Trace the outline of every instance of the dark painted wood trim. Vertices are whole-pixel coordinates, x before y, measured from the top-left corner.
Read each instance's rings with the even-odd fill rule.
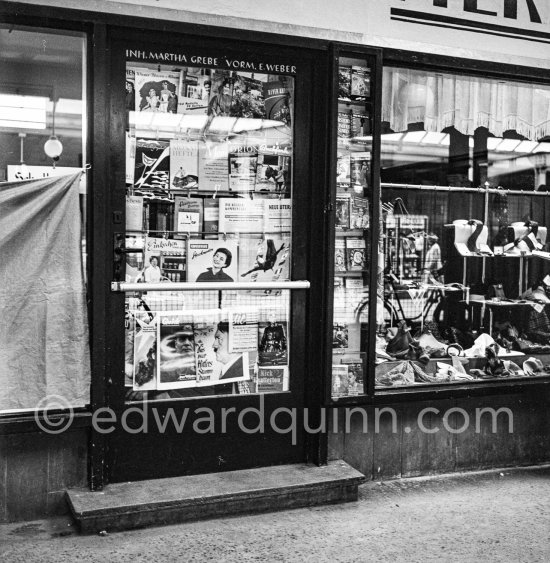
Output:
[[[38,425],[34,414],[27,413],[13,416],[6,420],[0,419],[0,435],[31,433],[43,433],[43,431]],[[75,428],[86,428],[92,425],[92,414],[84,409],[79,409],[71,413],[66,412],[52,413],[48,413],[48,417],[52,424],[52,428],[55,428],[57,424],[61,428],[61,422],[71,420],[64,431],[69,431]],[[38,412],[36,416],[40,416]]]

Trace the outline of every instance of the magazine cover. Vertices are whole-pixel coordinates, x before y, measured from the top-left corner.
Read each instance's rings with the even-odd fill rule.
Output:
[[[126,262],[125,267],[125,280],[129,282],[136,282],[140,276],[143,269],[144,251],[143,253],[144,245],[144,241],[145,237],[139,234],[126,234],[125,241],[126,250],[125,255]]]
[[[338,95],[339,99],[350,100],[351,88],[351,67],[340,66],[338,70]]]
[[[351,67],[351,88],[350,92],[352,100],[363,100],[370,96],[370,71],[368,68],[355,65]]]
[[[218,238],[219,224],[219,200],[217,199],[208,197],[204,199],[203,204],[204,211],[203,222],[203,230],[205,238]]]
[[[289,126],[291,125],[290,94],[288,82],[292,78],[281,77],[277,80],[268,82],[263,85],[266,118],[270,120],[280,121]]]
[[[135,68],[131,67],[126,67],[126,86],[125,109],[128,111],[135,111],[135,102],[136,98],[135,89]]]
[[[219,233],[264,233],[264,215],[265,207],[264,202],[273,200],[238,198],[219,198]]]
[[[234,117],[265,119],[266,115],[265,106],[263,95],[263,85],[267,80],[267,75],[263,75],[243,73],[235,76],[233,86],[233,96],[230,111],[230,115]]]
[[[336,193],[336,198],[335,228],[338,230],[346,230],[350,228],[350,197],[351,197],[349,193]]]
[[[199,160],[198,169],[199,185],[198,187],[199,191],[209,191],[215,193],[219,191],[229,191],[228,161],[229,155],[229,143],[207,143],[203,141],[199,141]]]
[[[229,348],[229,341],[230,324],[227,318],[227,312],[217,310],[208,317],[202,317],[204,340],[200,343],[205,355],[201,356],[207,364],[205,368],[210,374],[210,379],[201,379],[198,385],[221,385],[236,382],[247,382],[246,385],[249,391],[250,369],[250,354],[246,352],[232,352]],[[213,324],[213,319],[216,314],[222,318]]]
[[[351,355],[349,356],[345,355],[341,360],[341,364],[347,366],[348,384],[348,395],[360,395],[364,394],[364,388],[363,375],[365,367],[364,365],[365,359],[365,354],[359,355]]]
[[[352,229],[365,229],[369,227],[369,199],[353,194],[351,197],[351,208],[350,225]]]
[[[331,394],[333,398],[342,397],[348,395],[348,365],[334,364],[332,366],[332,390]]]
[[[144,199],[142,196],[130,195],[126,195],[126,231],[143,231],[143,221]]]
[[[197,385],[209,385],[213,384],[219,379],[220,371],[220,366],[216,359],[215,344],[215,335],[217,326],[221,319],[221,311],[218,309],[205,309],[207,310],[193,312],[193,324],[195,351],[195,359],[197,370]]]
[[[213,116],[229,116],[231,108],[233,96],[233,84],[230,73],[229,71],[216,70],[212,76],[210,97],[208,103],[208,107],[207,114]]]
[[[135,102],[136,111],[142,111],[168,113],[176,113],[178,105],[177,94],[180,81],[180,71],[156,71],[144,69],[135,69],[135,93],[136,97]]]
[[[335,272],[344,272],[347,270],[346,265],[345,240],[342,238],[335,238]]]
[[[368,182],[370,171],[370,153],[357,153],[350,156],[350,176],[352,187],[355,189],[368,187]]]
[[[347,323],[335,323],[333,326],[332,349],[347,349],[349,345],[348,342],[348,327]]]
[[[292,228],[292,199],[264,199],[264,232],[268,234],[290,232]]]
[[[348,154],[337,156],[337,166],[336,171],[337,177],[336,179],[337,183],[343,183],[350,184],[350,155]]]
[[[193,315],[189,312],[180,312],[165,311],[157,313],[158,321],[158,379],[157,390],[190,387],[196,386],[197,372],[195,361],[195,347],[193,321]]]
[[[196,67],[187,67],[180,72],[180,80],[178,90],[178,100],[177,113],[188,114],[206,115],[207,113],[211,90],[211,78],[209,74],[210,70]]]
[[[337,134],[338,138],[343,139],[347,139],[351,138],[352,134],[352,122],[351,111],[345,112],[338,112],[337,130]]]
[[[346,306],[347,310],[351,310],[354,311],[357,306],[361,301],[366,290],[362,277],[349,277],[345,279],[345,292]]]
[[[199,240],[189,239],[187,249],[187,261],[188,281],[193,282],[233,282],[237,280],[238,274],[238,246],[236,240]]]
[[[161,268],[161,257],[171,256],[185,259],[186,255],[186,241],[181,240],[167,239],[159,237],[146,237],[144,251],[144,269],[140,274],[138,281],[142,281],[156,283],[163,281],[164,273]]]
[[[228,311],[229,317],[229,351],[233,353],[244,352],[249,352],[257,354],[258,350],[258,309],[255,307],[241,307],[237,310],[232,310]]]
[[[365,269],[367,264],[366,257],[366,246],[364,238],[354,237],[346,237],[346,249],[347,267],[348,271],[361,271]]]
[[[202,233],[203,227],[203,199],[195,197],[175,196],[174,201],[174,230],[178,232],[182,237],[182,234],[198,234]]]
[[[366,113],[361,113],[353,112],[351,115],[351,137],[363,137],[371,134],[370,125],[370,116]]]
[[[132,136],[127,131],[126,136],[126,146],[125,144],[126,152],[125,182],[127,184],[133,184],[134,182],[135,169],[136,149],[136,138]]]
[[[283,151],[276,152],[274,151],[260,151],[257,157],[256,179],[255,184],[255,190],[259,192],[269,192],[286,195],[290,195],[290,163],[291,157]]]
[[[199,167],[199,142],[176,139],[170,141],[170,190],[173,192],[184,190],[195,189],[198,187]]]
[[[257,155],[254,153],[230,152],[228,156],[229,186],[229,191],[254,191],[256,180]]]
[[[138,391],[152,390],[157,388],[157,317],[154,313],[150,315],[134,315],[134,353],[133,390]]]
[[[239,280],[244,281],[264,282],[275,281],[284,281],[290,279],[290,233],[282,233],[280,234],[270,234],[265,237],[253,237],[241,236],[239,242]]]
[[[273,367],[275,366],[265,367],[259,366],[258,370],[256,391],[259,393],[278,392],[289,391],[289,384],[288,367],[284,366]]]
[[[150,139],[137,139],[136,144],[135,169],[134,176],[134,188],[137,190],[152,192],[158,194],[167,195],[169,191],[170,153],[170,145],[169,141],[161,141]]]
[[[266,315],[268,320],[261,320],[258,325],[258,330],[257,334],[258,342],[258,364],[261,366],[273,366],[288,365],[288,332],[287,321],[279,319],[276,312],[272,312],[260,317],[264,319]]]

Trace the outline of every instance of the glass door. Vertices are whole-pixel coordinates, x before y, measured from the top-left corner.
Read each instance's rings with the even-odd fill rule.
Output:
[[[125,81],[125,120],[113,125],[114,133],[126,146],[124,190],[116,193],[125,206],[125,229],[114,229],[114,304],[124,298],[124,373],[118,375],[114,400],[121,414],[147,409],[149,426],[147,435],[134,435],[121,425],[110,439],[112,481],[233,469],[304,460],[305,441],[299,432],[280,432],[280,424],[271,416],[277,409],[296,409],[296,416],[302,418],[306,367],[304,362],[305,314],[308,266],[302,251],[295,251],[297,240],[306,240],[308,219],[303,216],[311,182],[306,166],[311,136],[307,120],[313,58],[282,50],[261,49],[187,39],[187,43],[144,46],[138,39],[119,44],[125,64],[114,63],[117,84]],[[261,422],[239,415],[248,408],[258,409]],[[138,451],[144,461],[138,466],[134,459]],[[167,460],[159,474],[158,457]],[[211,426],[204,421],[204,412],[210,418]]]

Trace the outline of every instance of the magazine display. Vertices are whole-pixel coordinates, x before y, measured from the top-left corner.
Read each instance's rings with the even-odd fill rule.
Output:
[[[188,141],[175,139],[170,141],[170,188],[172,192],[180,190],[189,190],[197,187],[199,176],[199,141]]]
[[[335,243],[335,272],[346,272],[347,269],[346,264],[346,259],[345,240],[342,238],[336,238]]]
[[[337,193],[336,198],[336,213],[335,226],[337,230],[346,230],[350,228],[351,199],[351,195],[348,193]]]
[[[258,364],[261,366],[275,366],[288,365],[288,351],[287,328],[287,321],[279,319],[277,313],[270,313],[268,319],[259,323],[258,328]]]
[[[260,199],[220,198],[219,203],[219,233],[262,233],[264,229],[265,200]]]
[[[365,229],[369,227],[369,199],[353,194],[350,200],[351,205],[350,210],[351,210],[350,217],[350,229]]]
[[[158,381],[157,390],[191,387],[196,386],[197,372],[195,361],[195,346],[192,314],[183,312],[158,312],[158,362],[157,366],[158,374]]]
[[[350,139],[352,136],[352,116],[351,112],[338,112],[337,135],[339,139]]]
[[[238,242],[234,240],[199,240],[189,239],[187,242],[187,259],[188,281],[195,282],[233,282],[237,280],[238,276]]]
[[[229,149],[228,143],[208,144],[199,140],[198,180],[199,184],[198,189],[201,191],[219,192],[229,191],[229,176],[228,171]]]
[[[359,153],[357,154],[352,154],[350,158],[350,175],[351,183],[354,189],[359,188],[359,189],[368,187],[368,180],[370,172],[370,155],[367,153]]]
[[[280,79],[275,81],[271,81],[264,84],[264,94],[266,118],[270,120],[280,121],[290,126],[291,120],[291,112],[289,103],[290,95],[286,81]]]
[[[262,65],[233,67],[225,57],[203,57],[185,48],[169,62],[154,51],[133,51],[134,63],[126,64],[126,186],[125,281],[164,285],[158,290],[145,289],[126,296],[127,303],[137,298],[146,312],[128,312],[126,384],[131,391],[159,391],[211,387],[216,390],[202,389],[203,394],[278,392],[289,390],[288,354],[290,290],[209,290],[208,282],[273,282],[291,280],[292,198],[294,71],[288,65],[289,75],[246,72]],[[171,283],[204,282],[205,289],[171,290]],[[277,312],[274,320],[259,311],[260,306],[273,305]],[[210,61],[209,66],[196,60]]]
[[[134,336],[133,389],[139,391],[151,390],[157,388],[157,323],[158,317],[155,315],[146,315],[134,314]]]
[[[348,271],[363,271],[366,267],[366,246],[364,238],[354,237],[346,237],[346,249],[347,267]]]
[[[218,238],[217,235],[219,231],[219,200],[212,198],[205,198],[203,201],[204,212],[203,221],[204,238]]]
[[[350,156],[348,153],[343,155],[339,155],[337,159],[337,176],[336,180],[339,184],[343,183],[349,185],[350,181],[350,166],[351,168]]]
[[[221,369],[216,359],[215,344],[215,335],[217,326],[221,319],[221,311],[218,309],[209,309],[202,311],[197,311],[193,313],[193,325],[195,349],[195,355],[197,378],[197,385],[210,385],[215,383],[219,378]]]
[[[136,149],[136,138],[127,133],[126,138],[126,156],[125,179],[125,184],[134,184],[135,169]]]
[[[263,96],[263,85],[267,80],[267,75],[262,75],[245,73],[234,76],[233,95],[230,111],[230,115],[234,117],[238,117],[262,119],[266,118],[265,102]]]
[[[338,70],[338,95],[339,99],[346,100],[350,100],[351,92],[351,67],[347,66],[340,66]]]
[[[343,366],[347,366],[347,378],[348,376],[347,385],[348,387],[347,394],[351,396],[361,395],[364,394],[364,385],[363,381],[364,365],[364,358],[359,355],[350,356],[345,356],[341,359],[341,363]]]
[[[256,175],[257,155],[248,153],[237,152],[235,153],[229,153],[228,159],[229,173],[229,190],[238,192],[245,191],[245,192],[254,191],[256,180]]]
[[[211,77],[205,73],[205,69],[193,67],[187,67],[181,71],[178,89],[179,94],[178,98],[177,113],[185,114],[207,115],[208,103],[210,97],[211,85]]]
[[[267,367],[259,366],[258,370],[256,388],[257,392],[261,393],[276,392],[283,392],[289,390],[289,384],[288,367],[284,366],[271,366]]]
[[[263,237],[241,236],[239,240],[239,278],[243,281],[265,282],[274,281],[284,281],[289,279],[290,245],[290,235],[270,235]]]
[[[169,190],[170,156],[170,142],[150,139],[137,139],[136,144],[135,160],[134,183],[134,189],[164,195],[168,194]]]
[[[243,307],[236,310],[229,311],[229,351],[233,353],[248,352],[257,353],[258,349],[258,310],[254,307]]]
[[[360,112],[360,113],[353,111],[351,114],[351,137],[363,137],[371,134],[370,125],[370,116],[365,112]]]
[[[144,69],[135,69],[135,105],[136,111],[145,112],[176,113],[178,105],[178,98],[177,94],[180,81],[180,71],[166,71],[156,72],[152,70]]]
[[[139,231],[143,230],[143,219],[144,201],[142,196],[130,195],[126,195],[126,231]]]
[[[339,364],[332,365],[332,390],[331,394],[333,398],[343,397],[348,395],[349,388],[348,375],[348,366]]]
[[[260,192],[270,192],[280,194],[285,194],[289,192],[290,188],[290,156],[283,151],[261,151],[257,157],[257,164],[255,186],[255,191]]]
[[[365,100],[370,94],[370,70],[365,67],[353,65],[351,68],[351,77],[350,96],[352,100]]]
[[[174,230],[179,233],[195,234],[197,235],[203,231],[203,199],[195,197],[176,196],[174,200],[174,222],[175,226]]]

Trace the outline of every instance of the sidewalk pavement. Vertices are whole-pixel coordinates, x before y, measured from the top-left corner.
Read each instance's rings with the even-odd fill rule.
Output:
[[[550,562],[550,465],[531,468],[508,469],[368,483],[360,487],[360,497],[358,502],[212,520],[101,535],[81,536],[68,518],[0,526],[0,560],[6,563],[57,562],[173,562],[186,561],[246,562],[251,561],[412,562],[445,561],[476,562]]]

